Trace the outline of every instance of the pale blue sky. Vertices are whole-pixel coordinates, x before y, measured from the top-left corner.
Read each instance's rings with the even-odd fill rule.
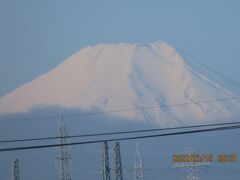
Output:
[[[214,69],[238,81],[240,78],[239,66],[240,68],[240,34],[240,1],[236,0],[201,0],[197,1],[191,0],[123,0],[119,1],[115,0],[74,0],[70,1],[56,0],[42,0],[38,1],[30,0],[0,0],[0,96],[31,80],[56,66],[73,53],[86,46],[101,43],[124,42],[141,42],[145,43],[159,40],[163,40],[178,48],[182,49],[191,54],[197,57]]]
[[[124,0],[0,0],[0,97],[23,84],[50,70],[80,49],[86,46],[101,43],[126,42],[140,42],[145,43],[162,40],[197,57],[210,67],[230,77],[236,81],[240,81],[240,0]],[[238,141],[239,131],[234,131],[200,134],[189,136],[172,137],[154,140],[148,139],[149,144],[144,152],[181,152],[186,145],[196,144],[203,152],[223,153],[227,152],[239,154],[239,145]],[[29,175],[33,172],[44,171],[50,167],[54,178],[57,172],[54,171],[55,148],[48,154],[50,150],[0,154],[2,160],[0,171],[1,177],[10,178],[11,160],[18,154],[25,169],[21,175],[26,179],[42,179],[47,176],[43,174],[33,178]],[[1,131],[3,139],[10,136],[27,137],[34,134],[37,138],[38,133],[57,133],[53,130],[56,126],[53,121],[28,121],[24,124],[17,123],[1,125]],[[221,173],[216,173],[210,169],[212,173],[206,175],[210,180],[228,179],[235,180],[239,174],[232,174],[225,176]],[[81,173],[80,168],[87,168],[79,156],[78,152],[72,155],[74,172]],[[78,132],[83,126],[79,124],[72,123],[69,129],[70,134],[74,134],[74,130]],[[223,169],[239,169],[239,163],[232,165],[218,165]],[[168,167],[168,164],[161,164],[156,168]],[[38,161],[40,156],[41,161],[33,166],[34,160]],[[152,167],[151,163],[146,162],[146,167]],[[81,150],[82,146],[78,147],[73,150]],[[32,158],[23,159],[28,155]],[[154,150],[150,144],[155,144]],[[75,173],[72,178],[78,178]],[[99,126],[92,126],[94,130]],[[152,156],[156,159],[161,157]]]

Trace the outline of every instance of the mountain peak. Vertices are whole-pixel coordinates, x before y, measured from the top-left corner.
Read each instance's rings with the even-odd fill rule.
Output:
[[[169,104],[176,104],[188,102],[195,102],[208,99],[212,99],[226,96],[223,91],[221,92],[205,82],[205,80],[195,76],[177,51],[172,47],[166,43],[161,41],[145,44],[138,43],[134,44],[125,43],[101,44],[91,47],[84,48],[67,59],[61,64],[49,72],[30,82],[18,88],[4,97],[0,98],[0,113],[3,114],[23,112],[28,112],[39,106],[58,106],[69,109],[76,109],[84,110],[99,109],[103,111],[107,111],[130,108],[138,108],[150,106],[159,106],[159,108],[146,111],[144,109],[136,111],[123,112],[116,114],[130,120],[153,121],[157,122],[162,126],[166,126],[172,123],[193,119],[196,121],[220,117],[231,117],[231,113],[227,107],[221,103],[215,104],[215,106],[207,104],[195,104],[183,107],[165,108],[160,107]],[[235,103],[230,105],[235,107],[240,105]]]

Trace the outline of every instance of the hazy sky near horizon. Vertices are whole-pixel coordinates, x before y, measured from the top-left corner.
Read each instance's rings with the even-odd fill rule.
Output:
[[[133,43],[139,42],[146,43],[161,40],[165,41],[176,48],[183,50],[198,58],[210,67],[228,76],[237,81],[240,81],[240,48],[239,44],[240,40],[240,1],[236,0],[203,0],[199,1],[185,0],[153,0],[149,1],[145,0],[123,0],[119,1],[109,0],[74,0],[70,1],[58,0],[49,1],[45,0],[40,1],[24,0],[19,1],[15,0],[0,0],[0,97],[23,84],[32,80],[42,74],[50,70],[83,47],[100,43],[128,42]]]

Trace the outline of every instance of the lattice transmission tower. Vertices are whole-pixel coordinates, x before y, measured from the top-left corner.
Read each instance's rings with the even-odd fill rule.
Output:
[[[192,165],[188,167],[187,171],[188,173],[187,175],[186,180],[199,180],[198,173],[198,165],[195,163],[192,164]],[[196,149],[193,147],[189,147],[185,148],[186,155],[187,153],[190,157],[191,154],[195,154],[196,153]]]
[[[120,148],[120,144],[121,143],[117,142],[116,141],[114,150],[115,152],[115,166],[116,180],[123,180],[122,169],[121,157]]]
[[[145,179],[143,177],[143,165],[141,156],[139,144],[137,142],[136,144],[136,149],[135,156],[134,171],[134,180],[141,180]]]
[[[71,158],[68,151],[68,147],[65,145],[63,145],[59,147],[58,151],[58,155],[56,159],[57,163],[57,168],[59,172],[59,180],[71,180],[70,172],[70,168]],[[61,117],[59,130],[59,134],[60,140],[59,138],[60,144],[67,144],[68,142],[68,135],[66,127],[64,123],[63,117]]]
[[[191,162],[183,162],[175,163],[173,167],[176,168],[176,180],[180,179],[180,172],[185,169],[187,171],[186,180],[198,180],[200,179],[199,174],[199,172],[203,170],[207,173],[207,171],[212,164],[211,162],[193,162],[189,161]],[[202,155],[197,152],[197,149],[192,146],[185,148],[185,155],[189,155],[190,156],[195,154],[196,155]]]
[[[20,176],[19,165],[19,160],[18,159],[14,159],[13,161],[12,168],[12,180],[20,180]]]
[[[110,169],[109,156],[108,149],[109,149],[107,141],[105,141],[104,143],[103,141],[102,152],[102,180],[109,180],[111,179],[110,174]]]

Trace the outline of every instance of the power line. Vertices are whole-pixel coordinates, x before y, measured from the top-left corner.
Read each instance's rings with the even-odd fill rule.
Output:
[[[185,58],[189,57],[192,60],[196,62],[206,69],[207,70],[214,74],[227,83],[231,83],[231,82],[236,85],[239,90],[240,86],[240,83],[237,81],[233,79],[218,71],[217,71],[214,69],[210,67],[204,63],[198,58],[194,56],[189,53],[178,48],[178,50],[184,58],[184,54],[185,54]]]
[[[146,106],[144,107],[135,107],[124,109],[120,109],[105,111],[93,112],[85,113],[71,114],[67,114],[51,116],[42,116],[36,117],[22,118],[11,120],[0,120],[0,123],[6,123],[24,121],[32,120],[47,119],[58,119],[60,116],[70,118],[84,116],[90,116],[104,114],[110,114],[122,112],[134,111],[139,110],[143,110],[163,108],[171,107],[184,106],[198,104],[203,104],[213,102],[227,101],[232,100],[236,100],[240,99],[240,97],[227,97],[225,98],[211,99],[199,101],[191,102],[180,103],[165,105]]]
[[[138,130],[128,131],[109,132],[103,133],[85,134],[79,135],[69,135],[66,137],[64,138],[80,138],[85,137],[104,136],[111,135],[130,134],[137,133],[152,132],[170,130],[183,129],[196,128],[205,127],[218,126],[231,125],[240,124],[240,121],[236,121],[238,122],[229,122],[210,124],[197,125],[187,126],[182,126],[166,128],[147,129]],[[52,137],[45,137],[35,138],[19,139],[5,140],[1,140],[0,143],[6,143],[21,142],[36,141],[47,140],[51,140],[63,138],[60,136],[54,136]]]
[[[101,143],[107,141],[111,142],[114,141],[124,141],[128,140],[141,139],[150,138],[167,136],[178,135],[189,134],[196,133],[209,132],[226,130],[239,129],[240,127],[240,125],[236,125],[232,126],[229,126],[213,128],[205,129],[194,130],[188,131],[184,131],[169,133],[160,134],[150,135],[145,135],[129,137],[116,138],[104,139],[88,141],[75,142],[71,143],[61,144],[51,144],[43,145],[27,146],[8,148],[2,148],[1,147],[0,152],[13,151],[22,150],[37,149],[48,148],[52,147],[67,146],[77,145],[88,144]]]

